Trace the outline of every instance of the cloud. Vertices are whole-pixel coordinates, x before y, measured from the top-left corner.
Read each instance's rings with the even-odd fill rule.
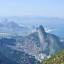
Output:
[[[46,29],[44,30],[48,33],[55,31],[57,29]]]

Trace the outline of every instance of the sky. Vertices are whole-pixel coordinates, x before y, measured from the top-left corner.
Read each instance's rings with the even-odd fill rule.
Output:
[[[0,0],[0,16],[38,16],[51,17],[57,17],[64,18],[64,0]]]

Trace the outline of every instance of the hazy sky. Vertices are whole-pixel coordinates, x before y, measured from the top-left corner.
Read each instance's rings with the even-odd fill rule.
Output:
[[[59,17],[64,18],[64,0],[0,0],[0,16],[39,16],[52,17]]]

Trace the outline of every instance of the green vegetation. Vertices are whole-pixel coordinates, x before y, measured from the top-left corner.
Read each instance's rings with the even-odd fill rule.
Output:
[[[64,64],[64,50],[63,50],[59,52],[55,54],[55,55],[48,59],[43,61],[41,64]]]

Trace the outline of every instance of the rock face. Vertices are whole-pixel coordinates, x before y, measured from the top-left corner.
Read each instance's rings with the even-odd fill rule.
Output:
[[[64,44],[61,44],[60,39],[60,38],[55,35],[47,33],[45,31],[42,25],[41,25],[38,30],[38,34],[40,42],[40,46],[42,49],[42,53],[45,53],[47,55],[52,55],[56,52],[62,49],[62,47],[60,47]]]
[[[40,45],[43,50],[43,52],[46,45],[47,45],[46,42],[46,37],[47,35],[42,25],[37,29],[39,30],[37,30],[40,42]]]

